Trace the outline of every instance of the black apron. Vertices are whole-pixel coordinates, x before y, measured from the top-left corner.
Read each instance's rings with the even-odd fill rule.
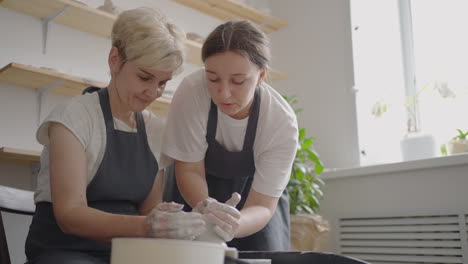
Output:
[[[141,113],[136,113],[137,133],[114,130],[114,123],[110,107],[108,92],[106,88],[98,91],[100,103],[104,118],[106,130],[106,149],[101,163],[94,177],[87,187],[86,195],[89,207],[115,214],[138,215],[138,206],[146,199],[152,188],[158,169],[158,164],[148,144],[144,121]],[[36,210],[31,224],[26,243],[26,253],[29,263],[68,263],[64,260],[95,257],[98,261],[96,263],[108,263],[110,256],[110,243],[103,243],[80,237],[63,233],[57,224],[53,212],[52,204],[48,202],[38,202],[36,206]],[[87,261],[82,263],[95,263]]]
[[[236,208],[242,209],[249,193],[255,172],[255,168],[253,147],[255,139],[257,125],[260,109],[260,95],[258,91],[255,94],[249,117],[242,151],[236,152],[232,152],[228,151],[220,144],[215,139],[217,127],[217,107],[212,101],[211,104],[207,126],[207,130],[206,139],[208,144],[208,148],[205,157],[205,167],[209,196],[223,203],[227,201],[231,196],[234,191],[240,193],[242,198]],[[267,225],[260,231],[250,236],[243,238],[237,238],[227,243],[229,247],[234,247],[241,251],[285,251],[290,249],[290,234],[289,230],[290,226],[289,213],[289,197],[285,189],[279,200],[277,208],[273,216]],[[177,187],[173,165],[166,172],[166,189],[164,195],[164,201],[173,201],[185,204],[185,210],[191,210],[191,208],[184,200]]]

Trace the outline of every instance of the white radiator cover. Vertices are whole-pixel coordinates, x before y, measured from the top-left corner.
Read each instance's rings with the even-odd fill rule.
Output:
[[[459,264],[468,263],[467,232],[468,214],[462,214],[411,216],[377,217],[355,218],[339,218],[339,250],[341,254],[361,259],[370,263],[385,264],[432,263],[455,263]]]

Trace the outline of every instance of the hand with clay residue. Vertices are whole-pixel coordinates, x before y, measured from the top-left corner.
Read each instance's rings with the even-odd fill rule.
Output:
[[[161,203],[154,208],[147,217],[146,221],[149,227],[149,235],[152,237],[164,238],[183,239],[193,240],[197,236],[206,231],[205,223],[200,213],[194,212],[186,212],[182,211],[183,205],[175,203]]]

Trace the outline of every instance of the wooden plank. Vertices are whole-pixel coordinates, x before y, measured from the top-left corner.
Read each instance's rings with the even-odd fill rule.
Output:
[[[101,87],[101,88],[106,87],[105,83],[90,80],[62,73],[49,69],[41,68],[15,63],[11,63],[0,69],[0,82],[5,82],[14,85],[34,89],[39,89],[60,81],[55,87],[50,90],[50,92],[69,96],[75,96],[80,95],[85,88],[90,86]],[[148,107],[149,110],[160,115],[166,115],[169,109],[171,98],[159,98]]]
[[[57,23],[74,28],[78,30],[83,31],[100,36],[107,38],[110,38],[113,23],[116,19],[116,16],[107,12],[78,4],[73,1],[69,0],[60,0],[71,7],[66,10],[66,14],[59,16],[56,20]]]
[[[147,110],[152,111],[152,112],[161,116],[167,116],[167,114],[168,114],[171,102],[171,98],[161,97],[160,97],[150,105],[147,108]]]
[[[247,19],[257,24],[267,33],[275,31],[287,25],[287,23],[270,15],[259,12],[258,10],[235,0],[174,0],[181,4],[197,10],[208,15],[218,18],[225,21],[238,18],[241,19]]]
[[[116,18],[117,17],[106,12],[93,8],[72,0],[1,0],[1,6],[42,19],[66,7],[66,10],[54,20],[54,22],[82,31],[108,38],[110,37],[111,27]]]
[[[227,10],[225,10],[214,5],[206,1],[192,0],[174,0],[180,4],[199,11],[210,16],[212,16],[220,19],[224,21],[225,21],[237,18],[236,16]]]
[[[278,30],[283,27],[287,26],[286,22],[272,16],[268,14],[263,13],[254,8],[244,4],[235,0],[205,0],[220,7],[236,15],[237,17],[247,19],[257,24],[267,33],[269,33]]]
[[[198,65],[203,67],[203,63],[201,59],[201,52],[202,44],[199,43],[194,41],[190,40],[187,39],[185,45],[185,60],[190,64]]]
[[[0,3],[1,6],[22,13],[41,19],[46,17],[62,9],[66,5],[62,1],[52,0],[53,1],[47,0],[2,0]]]
[[[0,69],[0,81],[27,88],[38,89],[45,87],[54,83],[54,82],[61,81],[60,83],[50,90],[51,92],[68,96],[80,95],[84,88],[91,86],[102,87],[106,86],[104,83],[90,80],[65,74],[51,69],[41,68],[15,63],[11,63]]]
[[[110,38],[111,29],[116,17],[106,12],[86,6],[72,0],[0,0],[0,5],[4,7],[42,19],[58,11],[67,6],[69,7],[60,15],[54,19],[54,22],[106,38]],[[215,1],[215,6],[223,6],[223,9],[213,8],[212,2],[208,7],[216,14],[222,14],[226,13],[225,18],[230,19],[234,18],[238,15],[232,15],[233,9],[238,13],[237,8],[241,8],[241,12],[246,10],[250,10],[249,14],[253,17],[263,16],[255,10],[249,7],[238,7],[239,3],[230,0],[228,1],[225,0],[221,1]],[[187,39],[185,47],[186,49],[186,62],[191,64],[203,66],[201,59],[201,44]],[[271,69],[271,81],[285,79],[287,75],[277,70]],[[57,93],[68,95],[75,95],[78,93],[72,89],[58,89]],[[64,86],[72,86],[68,88],[75,88],[82,89],[80,84],[67,82],[62,84]],[[186,0],[179,1],[195,2],[199,5],[204,6],[208,5],[204,1]],[[270,21],[270,18],[262,18],[264,20]],[[226,7],[228,11],[223,11]],[[225,2],[233,2],[231,3],[223,3]],[[33,75],[28,77],[35,77]]]
[[[269,77],[271,80],[271,82],[279,80],[283,80],[288,78],[288,75],[285,73],[280,71],[273,68],[272,67],[269,71]]]
[[[36,163],[40,162],[40,155],[42,153],[38,151],[26,150],[19,149],[6,147],[1,147],[0,150],[0,160],[15,161],[15,162],[24,163]]]

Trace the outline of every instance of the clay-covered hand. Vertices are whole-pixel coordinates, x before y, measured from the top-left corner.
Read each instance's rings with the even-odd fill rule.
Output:
[[[183,239],[192,240],[197,236],[204,232],[206,228],[205,226],[205,222],[202,218],[202,214],[195,212],[186,212],[182,211],[183,205],[171,202],[173,203],[162,203],[156,206],[147,216],[147,223],[149,227],[149,235],[152,237],[162,238]]]
[[[206,214],[208,213],[208,209],[207,209],[209,204],[213,203],[217,203],[217,200],[213,198],[209,197],[203,200],[202,200],[196,204],[196,205],[192,210],[192,212],[197,212],[201,214]]]
[[[230,199],[225,203],[221,203],[213,199],[203,200],[207,203],[201,206],[200,207],[202,212],[210,223],[214,224],[214,230],[216,234],[222,238],[225,242],[231,241],[234,237],[238,229],[241,215],[239,211],[235,206],[240,202],[241,198],[240,194],[236,193],[233,193]],[[196,208],[199,206],[197,204]]]

